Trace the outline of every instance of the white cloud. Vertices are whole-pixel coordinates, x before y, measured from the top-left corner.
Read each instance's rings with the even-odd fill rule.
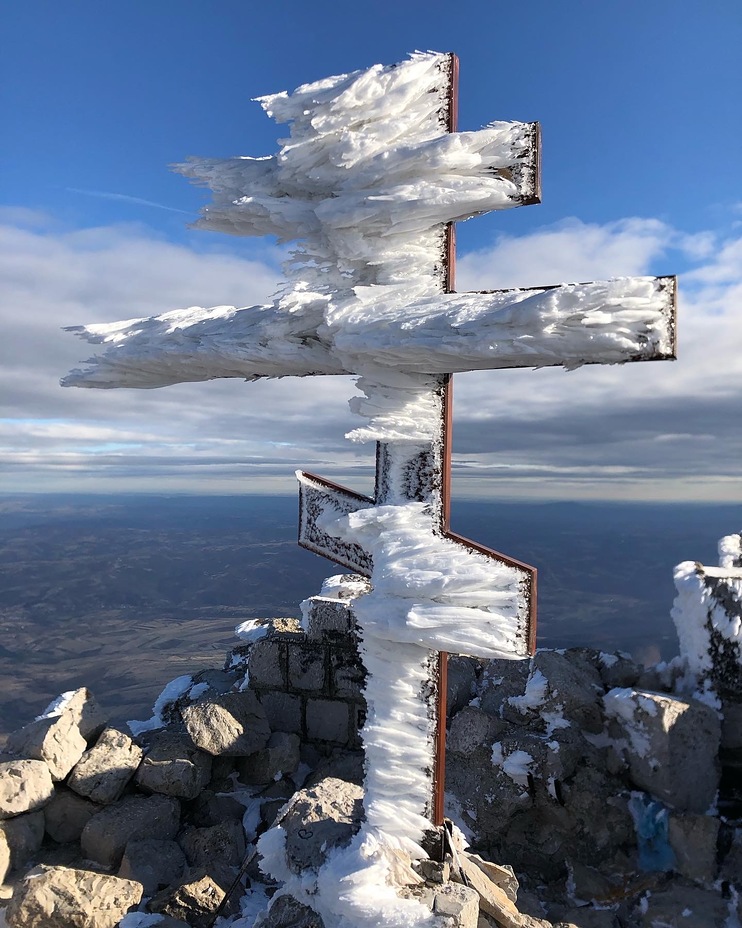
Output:
[[[294,492],[293,469],[303,466],[368,490],[374,449],[353,446],[341,437],[355,424],[346,403],[355,390],[348,377],[246,384],[226,380],[147,391],[62,390],[57,379],[88,356],[85,344],[61,331],[61,326],[150,315],[189,305],[249,304],[267,299],[281,275],[266,246],[244,243],[244,253],[199,241],[200,251],[165,241],[141,226],[125,225],[69,231],[38,212],[14,210],[0,227],[0,284],[5,302],[0,309],[0,479],[5,490],[162,490]],[[671,271],[681,266],[678,362],[576,370],[499,371],[456,376],[455,449],[462,462],[454,482],[458,493],[520,496],[725,499],[742,489],[742,444],[736,426],[742,370],[742,331],[736,318],[742,301],[742,238],[719,241],[713,233],[682,234],[657,220],[632,218],[601,225],[570,220],[519,238],[501,237],[491,246],[459,259],[458,289],[488,289]]]

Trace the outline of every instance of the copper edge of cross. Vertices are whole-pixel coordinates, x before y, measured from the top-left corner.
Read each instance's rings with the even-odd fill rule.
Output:
[[[537,569],[451,531],[450,520],[453,383],[451,374],[444,377],[441,449],[440,519],[438,529],[440,535],[476,553],[490,558],[494,561],[523,570],[528,578],[528,625],[527,646],[529,654],[535,651],[537,615],[536,605]],[[334,482],[307,472],[296,472],[300,478],[299,545],[369,578],[372,570],[372,562],[357,545],[338,545],[335,551],[328,550],[327,537],[320,543],[312,540],[305,521],[305,513],[308,509],[307,496],[314,491],[330,495],[338,511],[350,512],[374,506],[375,499],[355,492]],[[444,817],[445,755],[447,699],[447,652],[439,652],[435,728],[435,751],[431,818],[433,826],[442,826]],[[448,84],[445,110],[441,115],[449,132],[455,132],[457,127],[459,60],[457,54],[449,53],[445,68]],[[455,292],[455,229],[453,223],[447,223],[443,243],[443,266],[442,283],[444,292]],[[531,125],[532,136],[531,159],[527,167],[533,178],[533,192],[519,202],[521,206],[540,202],[540,130],[538,122]],[[379,448],[377,444],[377,462],[379,458]]]

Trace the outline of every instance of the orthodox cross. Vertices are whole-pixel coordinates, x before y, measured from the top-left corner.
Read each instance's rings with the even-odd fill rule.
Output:
[[[535,570],[450,532],[451,376],[458,371],[674,358],[675,278],[636,278],[535,289],[455,293],[453,222],[488,211],[539,202],[539,134],[537,124],[497,123],[477,132],[455,132],[457,57],[428,53],[394,66],[330,78],[260,100],[270,115],[292,128],[277,157],[194,161],[180,167],[181,172],[212,187],[215,203],[204,211],[200,227],[238,234],[269,234],[302,242],[287,271],[292,282],[269,306],[180,310],[152,318],[75,329],[88,340],[108,347],[86,370],[73,371],[63,383],[91,387],[151,387],[212,378],[354,374],[363,393],[350,406],[368,422],[347,437],[377,442],[375,495],[369,499],[314,475],[300,473],[300,544],[370,578],[370,591],[354,602],[368,678],[365,694],[370,712],[362,733],[366,751],[366,823],[399,839],[419,840],[428,821],[442,819],[445,718],[445,654],[451,651],[483,657],[525,658],[533,649],[535,632]]]

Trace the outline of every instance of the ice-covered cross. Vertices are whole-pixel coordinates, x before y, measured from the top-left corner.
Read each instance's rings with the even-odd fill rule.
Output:
[[[265,111],[291,129],[277,156],[191,161],[178,170],[212,188],[214,201],[197,225],[239,235],[272,235],[301,242],[287,269],[288,283],[272,304],[245,308],[190,308],[151,318],[77,329],[87,339],[108,349],[85,370],[72,372],[64,383],[92,387],[149,387],[208,379],[355,374],[363,396],[351,400],[352,410],[367,421],[347,437],[377,443],[376,493],[370,500],[316,477],[301,473],[301,543],[371,578],[370,590],[353,604],[363,639],[369,713],[363,732],[367,759],[366,826],[402,841],[418,842],[430,817],[439,822],[442,809],[433,803],[436,732],[446,734],[438,653],[452,651],[484,657],[525,657],[533,644],[534,570],[450,533],[448,529],[448,479],[450,460],[450,376],[457,371],[662,359],[674,354],[674,278],[634,278],[540,289],[453,293],[453,222],[490,211],[539,201],[538,125],[497,122],[477,132],[455,132],[456,56],[426,53],[391,67],[378,66],[260,99]],[[443,753],[439,747],[437,781],[441,793]]]

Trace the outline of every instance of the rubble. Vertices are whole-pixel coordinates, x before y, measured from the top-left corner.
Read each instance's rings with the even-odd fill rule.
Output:
[[[739,758],[735,726],[742,714],[729,685],[716,703],[713,689],[691,690],[681,663],[642,670],[628,656],[583,649],[538,652],[532,661],[453,660],[447,746],[448,813],[467,831],[470,849],[416,862],[402,853],[389,864],[402,896],[429,911],[431,928],[535,928],[550,925],[602,928],[650,928],[660,922],[689,928],[731,918],[742,880],[742,828],[734,817],[720,820],[713,801],[734,809],[727,784]],[[162,917],[158,925],[208,925],[245,858],[255,901],[266,900],[266,910],[257,920],[265,928],[323,928],[309,898],[280,891],[270,908],[271,881],[261,870],[254,843],[265,829],[278,826],[288,874],[303,881],[316,880],[330,856],[349,847],[363,822],[363,754],[358,748],[357,723],[364,706],[357,684],[360,675],[350,602],[326,598],[307,604],[309,636],[294,622],[261,623],[261,637],[232,651],[225,670],[202,671],[166,687],[152,723],[133,738],[106,725],[91,695],[82,689],[59,700],[55,712],[14,734],[13,745],[49,759],[6,754],[0,764],[0,877],[8,881],[0,900],[27,898],[26,868],[44,861],[55,880],[74,879],[104,897],[101,869],[112,870],[127,885],[140,886],[142,918]],[[67,765],[58,735],[69,724],[85,742],[85,750],[62,779],[54,779]],[[12,928],[33,928],[37,903],[15,903],[6,917]],[[227,924],[238,915],[240,887],[223,912]],[[270,666],[279,674],[279,685],[267,682]],[[719,758],[725,765],[727,781],[720,780]],[[257,646],[256,677],[249,672]]]

